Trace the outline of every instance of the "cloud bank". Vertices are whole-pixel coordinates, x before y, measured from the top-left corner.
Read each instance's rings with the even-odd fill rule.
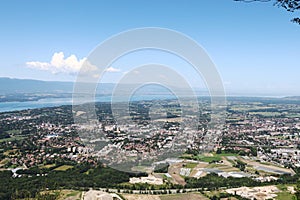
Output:
[[[56,52],[58,53],[54,53],[52,57],[50,62],[46,62],[34,61],[26,62],[26,66],[30,68],[35,69],[46,71],[49,71],[54,74],[62,73],[69,74],[77,74],[80,70],[83,64],[86,60],[86,58],[79,59],[74,55],[69,55],[71,56],[65,58],[65,56],[63,52]],[[119,72],[122,70],[111,67],[110,67],[106,69],[106,72]],[[98,69],[94,66],[95,67],[88,68],[92,71],[94,71]]]

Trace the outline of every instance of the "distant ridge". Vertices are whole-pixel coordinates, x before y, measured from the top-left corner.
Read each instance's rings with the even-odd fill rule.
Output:
[[[60,94],[73,93],[74,82],[47,81],[36,80],[28,79],[19,79],[0,77],[0,94],[4,95],[13,94],[22,94],[27,93],[40,94],[44,94],[51,93]],[[110,95],[116,85],[115,83],[102,83],[98,85],[97,94],[104,95]],[[169,93],[167,89],[162,87],[158,87],[157,85],[154,85],[144,89],[144,93],[149,94],[164,94]],[[86,83],[88,87],[94,87],[94,84],[90,83]],[[129,86],[129,84],[123,84],[122,86],[125,88]]]
[[[27,79],[18,79],[12,78],[0,77],[0,94],[4,94],[25,93],[71,93],[73,92],[74,82],[52,81],[46,81]],[[97,91],[103,94],[109,93],[112,90],[115,85],[116,84],[110,83],[101,83],[101,91]]]
[[[1,78],[0,79],[0,94],[22,93],[67,93],[72,92],[73,88],[73,83],[71,82],[46,81],[37,80],[25,79],[23,79]]]

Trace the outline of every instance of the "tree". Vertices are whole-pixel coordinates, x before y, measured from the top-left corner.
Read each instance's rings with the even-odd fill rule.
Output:
[[[297,200],[300,200],[300,183],[298,180],[296,188],[296,192],[295,195]]]
[[[285,9],[289,12],[292,12],[300,10],[300,0],[235,0],[233,1],[246,2],[246,3],[253,2],[274,2],[273,5],[279,7],[281,7]],[[296,23],[300,25],[300,18],[298,17],[297,17],[290,20],[294,23]]]

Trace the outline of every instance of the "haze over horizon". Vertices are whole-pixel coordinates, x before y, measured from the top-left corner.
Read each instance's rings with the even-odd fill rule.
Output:
[[[6,94],[23,93],[52,93],[65,93],[69,94],[73,92],[74,82],[72,81],[49,81],[34,79],[21,79],[5,77],[0,77],[0,95]],[[226,96],[257,97],[300,97],[300,95],[296,94],[289,94],[277,92],[278,93],[265,92],[241,91],[235,90],[227,91],[226,92]],[[155,90],[157,95],[166,94],[170,95],[170,91],[165,87],[161,85],[156,86],[155,84],[153,85],[150,84],[140,88],[138,94],[155,94]],[[110,94],[114,89],[117,83],[101,82],[97,86],[97,94]],[[209,92],[207,88],[203,86],[204,87],[192,87],[196,95],[203,96],[209,96]],[[126,87],[126,85],[123,84],[123,87]],[[92,84],[91,82],[87,84]]]

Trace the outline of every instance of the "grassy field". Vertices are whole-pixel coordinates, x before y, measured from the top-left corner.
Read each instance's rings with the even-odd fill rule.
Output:
[[[276,194],[279,195],[275,198],[278,200],[290,200],[297,199],[294,197],[296,196],[287,191],[283,191],[279,193]]]
[[[196,160],[198,160],[204,162],[213,162],[213,161],[217,162],[223,159],[222,158],[222,157],[231,156],[239,156],[238,154],[230,153],[224,153],[218,154],[214,153],[210,155],[197,155],[195,156],[191,154],[185,154],[180,157],[182,158]]]
[[[14,135],[20,135],[21,133],[21,131],[16,129],[15,130],[11,130],[7,131],[6,132],[11,135],[13,134]]]
[[[48,194],[52,195],[50,194],[56,195],[56,198],[54,199],[61,200],[79,200],[81,199],[82,191],[74,190],[49,190],[47,191],[43,191],[39,193],[42,194]],[[50,198],[43,197],[41,198],[40,196],[40,199],[53,199],[53,196],[52,198],[48,197]]]
[[[25,138],[26,137],[20,136],[17,136],[8,138],[0,139],[0,143],[3,142],[8,142],[12,141],[21,140]]]
[[[145,172],[149,173],[147,172],[151,172],[151,168],[149,166],[145,166],[141,165],[140,166],[136,166],[132,167],[133,172],[134,171]]]
[[[266,110],[274,108],[277,108],[275,107],[270,106],[256,105],[247,106],[243,105],[237,105],[233,106],[229,109],[240,112],[245,112],[253,110],[257,110],[263,112]]]
[[[199,163],[188,163],[184,166],[187,168],[191,168],[191,169],[195,168],[198,164]]]
[[[65,193],[65,196],[69,199],[71,199],[70,197],[74,197],[72,199],[77,199],[81,199],[81,196],[82,192],[80,191],[67,191],[69,192]]]
[[[202,156],[200,155],[199,157],[201,161],[206,162],[218,161],[222,160],[222,157],[233,156],[238,156],[238,154],[230,153],[223,153],[219,154],[213,153],[212,156]]]
[[[283,113],[277,112],[249,112],[250,115],[259,115],[264,117],[268,117],[279,116]]]
[[[3,142],[8,142],[17,140],[21,140],[25,138],[27,136],[21,135],[21,131],[19,130],[10,130],[5,132],[7,133],[11,136],[8,138],[6,138],[0,139],[0,143]]]
[[[216,162],[221,160],[221,158],[218,158],[213,156],[209,156],[199,155],[195,156],[190,154],[183,154],[185,155],[181,156],[181,158],[195,160],[197,160],[205,162],[209,162],[216,161]]]
[[[224,153],[218,154],[214,153],[213,156],[215,157],[219,157],[219,158],[223,157],[232,156],[240,156],[238,154],[234,153]]]
[[[210,163],[208,162],[217,162],[221,160],[221,158],[213,156],[212,157],[208,156],[198,156],[200,161],[206,162]]]
[[[56,166],[54,165],[56,164],[47,164],[49,165],[44,165],[39,168],[43,169],[48,169]]]
[[[63,165],[61,166],[56,168],[53,170],[60,171],[65,171],[74,167],[70,165]]]
[[[295,185],[293,185],[279,184],[281,185],[277,185],[278,189],[282,191],[276,194],[279,195],[275,198],[278,200],[291,200],[296,199],[295,196],[296,195],[291,194],[290,190],[289,192],[287,188],[288,186],[292,186],[295,187]]]

